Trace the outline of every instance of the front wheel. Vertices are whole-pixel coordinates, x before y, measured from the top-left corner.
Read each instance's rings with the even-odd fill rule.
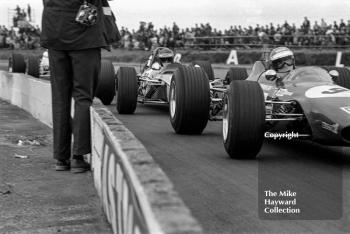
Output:
[[[223,121],[222,130],[223,140],[225,149],[231,158],[240,159],[248,159],[255,158],[260,150],[264,139],[265,109],[265,105],[263,92],[258,83],[253,81],[232,81],[228,91],[224,98]]]
[[[117,83],[118,81],[117,88],[118,86],[117,93],[117,103],[116,107],[118,111],[119,114],[132,114],[135,112],[137,104],[138,88],[138,80],[137,76],[136,71],[133,67],[121,67],[118,69],[117,76]]]
[[[114,67],[111,61],[107,60],[102,60],[101,63],[100,77],[96,91],[96,97],[97,97],[101,100],[104,105],[110,105],[115,95],[115,72]]]
[[[26,67],[27,69],[27,74],[36,78],[39,78],[40,76],[40,58],[36,56],[32,55],[29,55],[27,59],[27,63]]]
[[[248,75],[247,70],[244,68],[235,67],[231,67],[227,73],[225,78],[225,82],[226,84],[230,84],[232,81],[237,80],[243,80],[247,79]]]
[[[13,53],[9,58],[8,64],[8,68],[9,72],[18,73],[25,73],[26,69],[26,65],[24,56],[21,54],[19,54]]]
[[[201,134],[205,128],[207,124],[209,116],[210,98],[209,82],[203,69],[190,66],[180,66],[174,73],[170,87],[169,108],[171,125],[177,134]]]

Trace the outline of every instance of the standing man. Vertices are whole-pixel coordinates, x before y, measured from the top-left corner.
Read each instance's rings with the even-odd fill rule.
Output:
[[[27,6],[27,12],[28,18],[30,22],[32,21],[31,12],[31,7],[29,3]]]
[[[41,45],[48,49],[50,65],[52,94],[53,138],[54,158],[57,160],[55,168],[58,171],[71,170],[75,173],[86,172],[89,168],[89,164],[84,161],[84,155],[91,153],[90,114],[89,109],[92,103],[96,88],[99,76],[101,63],[101,48],[107,46],[103,33],[101,0],[43,0],[44,8],[42,19],[42,24]],[[74,115],[72,120],[71,116],[71,100],[73,96],[74,102]],[[71,146],[72,134],[74,139],[72,149]],[[72,155],[73,160],[70,161]]]
[[[304,31],[304,34],[308,34],[310,29],[310,22],[307,17],[304,17],[304,21],[303,22],[302,27]]]

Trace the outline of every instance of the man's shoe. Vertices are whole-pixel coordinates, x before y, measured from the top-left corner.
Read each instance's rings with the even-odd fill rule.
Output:
[[[71,165],[71,169],[72,173],[82,173],[87,171],[90,170],[90,165],[83,159],[73,159]]]
[[[70,161],[68,160],[57,160],[55,167],[55,170],[58,171],[66,171],[70,170]]]

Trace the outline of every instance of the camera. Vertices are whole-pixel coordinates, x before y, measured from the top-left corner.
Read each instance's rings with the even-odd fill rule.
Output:
[[[84,1],[84,4],[80,6],[79,10],[76,16],[76,22],[86,26],[92,26],[96,24],[98,17],[98,11],[97,7],[91,4]]]

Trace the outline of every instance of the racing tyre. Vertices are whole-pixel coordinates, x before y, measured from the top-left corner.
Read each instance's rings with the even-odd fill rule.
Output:
[[[208,61],[193,61],[192,64],[194,66],[198,66],[202,68],[206,73],[209,79],[210,80],[214,80],[215,78],[213,69],[211,63]]]
[[[26,66],[24,56],[21,54],[14,54],[16,53],[12,54],[10,58],[9,59],[9,71],[15,73],[25,73],[26,70]]]
[[[101,100],[104,105],[110,105],[115,95],[115,72],[114,67],[111,61],[107,60],[102,60],[101,63],[100,80],[99,78],[98,85],[96,91],[96,97],[97,97]]]
[[[26,66],[27,70],[27,74],[37,78],[41,77],[40,76],[40,61],[38,57],[33,55],[29,55],[27,59],[27,64]]]
[[[339,75],[338,79],[334,82],[338,85],[344,87],[348,89],[350,89],[350,70],[346,68],[336,67],[325,67],[323,68],[329,72],[329,71],[334,70],[338,71]]]
[[[180,64],[181,63],[172,63],[168,65],[167,64],[166,69],[176,69],[184,65]]]
[[[224,99],[223,124],[223,140],[225,149],[231,158],[240,159],[251,159],[256,157],[262,146],[264,138],[265,110],[264,94],[258,83],[253,81],[232,81],[227,94]]]
[[[138,89],[138,81],[136,71],[134,68],[130,67],[120,67],[117,72],[118,91],[117,92],[117,103],[116,107],[117,109],[119,114],[133,114],[135,111],[137,103]]]
[[[247,70],[245,68],[231,67],[227,73],[224,81],[225,81],[226,84],[230,84],[232,81],[237,80],[245,80],[248,76]]]
[[[207,124],[209,116],[210,98],[210,92],[208,80],[204,70],[198,67],[188,66],[180,66],[174,73],[170,87],[170,95],[169,99],[170,105],[169,104],[170,119],[172,126],[176,133],[181,134],[201,134],[205,128]]]

